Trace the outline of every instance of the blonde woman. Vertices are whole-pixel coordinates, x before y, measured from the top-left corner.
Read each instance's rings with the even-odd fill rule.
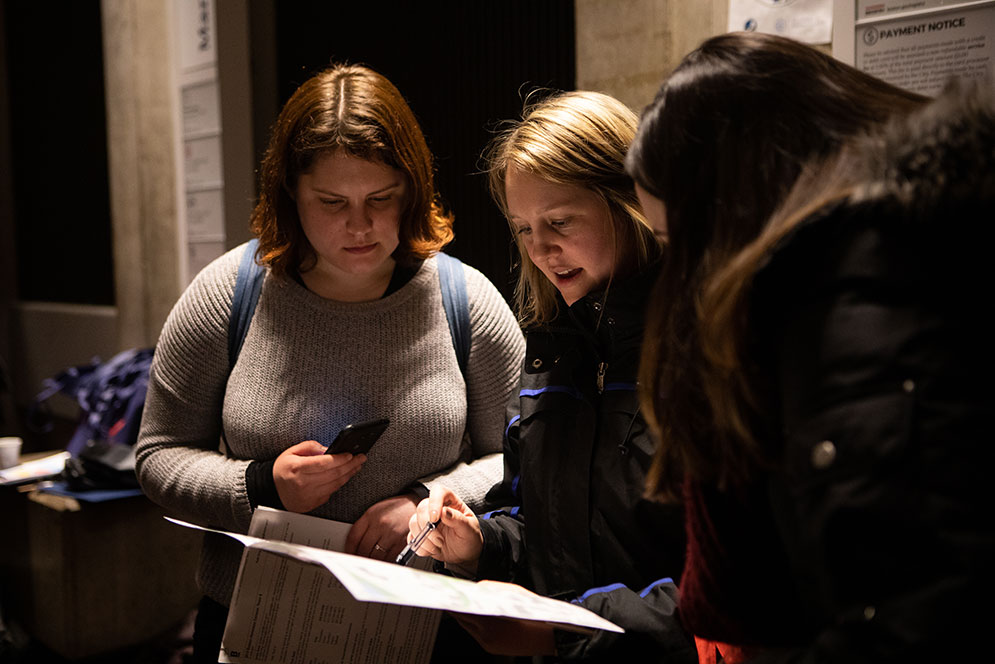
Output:
[[[643,328],[643,311],[658,270],[659,246],[640,212],[632,181],[624,174],[623,159],[638,122],[633,113],[617,100],[594,92],[561,93],[527,108],[523,118],[497,137],[487,152],[491,192],[507,218],[522,259],[516,306],[526,337],[526,356],[517,397],[512,398],[505,441],[505,477],[488,497],[505,508],[477,517],[453,491],[434,489],[411,520],[412,536],[430,521],[442,520],[418,552],[472,572],[476,578],[516,582],[545,595],[575,601],[625,628],[625,635],[602,632],[582,634],[557,630],[545,624],[462,616],[459,621],[488,651],[508,655],[555,655],[564,660],[694,661],[694,647],[675,619],[676,580],[683,566],[684,540],[680,506],[656,504],[643,498],[645,479],[654,448],[638,406],[636,379]]]

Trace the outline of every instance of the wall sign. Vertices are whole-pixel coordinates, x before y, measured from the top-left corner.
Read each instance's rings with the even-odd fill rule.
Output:
[[[812,44],[827,44],[831,41],[833,13],[833,0],[729,0],[727,29],[731,31],[753,31],[779,35]]]
[[[836,34],[833,41],[833,56],[875,76],[904,88],[930,96],[938,94],[949,79],[954,76],[966,79],[995,79],[995,0],[951,2],[947,0],[850,0],[837,3]]]
[[[184,283],[189,283],[204,266],[224,252],[225,244],[223,195],[224,191],[219,85],[218,81],[215,12],[214,0],[179,0],[175,3],[177,32],[177,80],[181,105],[180,174],[178,181],[183,182],[180,231],[180,242],[187,250],[180,253],[186,263],[182,267]]]

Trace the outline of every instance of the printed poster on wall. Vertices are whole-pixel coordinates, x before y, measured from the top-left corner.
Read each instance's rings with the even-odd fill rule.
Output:
[[[834,7],[834,29],[832,53],[836,58],[901,87],[930,96],[937,95],[952,76],[967,79],[995,79],[995,0],[836,0]]]
[[[857,0],[857,12],[856,16],[858,19],[900,14],[906,14],[914,11],[934,9],[965,4],[965,0]]]
[[[216,60],[214,0],[180,0],[174,6],[177,10],[179,63],[181,71],[213,66]]]
[[[184,141],[183,150],[184,179],[188,188],[198,188],[221,187],[223,175],[222,171],[220,137],[215,135],[194,139],[188,139]]]
[[[207,80],[196,84],[184,86],[181,91],[182,123],[184,137],[190,137],[207,133],[220,133],[220,116],[218,84],[216,80]]]
[[[855,36],[855,67],[906,89],[930,96],[938,94],[950,77],[955,76],[965,79],[982,79],[995,76],[995,1],[956,8],[909,15],[896,15],[888,12],[887,2],[881,12],[887,19],[858,23]],[[863,11],[873,10],[876,5],[868,4]]]
[[[202,241],[207,240],[224,240],[223,214],[223,191],[219,188],[212,188],[201,190],[193,190],[188,187],[186,195],[186,205],[187,235],[189,239]]]
[[[832,38],[833,14],[833,0],[729,0],[727,27],[729,31],[753,31],[772,34],[776,34],[812,44],[828,44]]]

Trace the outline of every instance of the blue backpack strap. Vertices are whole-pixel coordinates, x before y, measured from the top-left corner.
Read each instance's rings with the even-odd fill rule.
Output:
[[[463,264],[457,259],[439,251],[436,256],[443,304],[459,366],[465,380],[469,357],[471,337],[468,299]]]
[[[253,237],[246,246],[240,261],[235,288],[233,293],[228,335],[229,372],[234,368],[257,304],[262,284],[266,271],[254,260],[259,241]]]

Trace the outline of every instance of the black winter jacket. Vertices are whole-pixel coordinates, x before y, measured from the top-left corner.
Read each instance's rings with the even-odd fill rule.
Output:
[[[691,550],[711,552],[710,569],[684,584],[681,610],[695,634],[718,641],[760,646],[764,662],[943,662],[988,660],[995,556],[995,522],[990,511],[995,399],[991,305],[995,238],[995,98],[967,110],[951,99],[940,100],[873,146],[874,183],[856,197],[813,216],[777,247],[755,279],[751,323],[760,371],[769,381],[770,453],[781,463],[737,496],[754,502],[738,502],[730,495],[705,486],[689,492],[689,524],[697,524]]]
[[[682,570],[685,544],[681,506],[664,506],[644,499],[645,477],[655,448],[639,410],[635,384],[643,329],[644,309],[657,269],[647,273],[613,283],[605,302],[603,293],[589,295],[568,307],[560,301],[562,314],[552,324],[526,332],[527,346],[520,391],[510,404],[505,446],[505,479],[488,497],[495,504],[508,506],[481,519],[484,546],[477,570],[480,577],[519,583],[544,595],[576,602],[626,629],[625,636],[603,631],[588,635],[556,631],[558,656],[569,660],[666,661],[675,663],[696,661],[693,643],[684,633],[674,614],[677,596],[675,582]]]

